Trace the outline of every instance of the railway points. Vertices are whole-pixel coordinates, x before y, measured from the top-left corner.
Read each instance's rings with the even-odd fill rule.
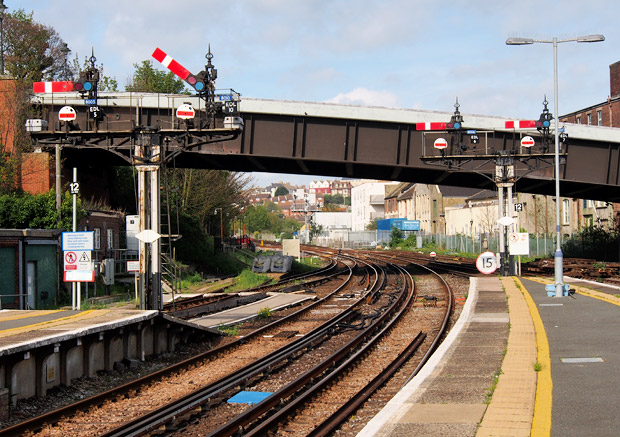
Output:
[[[578,291],[572,297],[562,298],[548,297],[545,291],[545,278],[531,279],[490,276],[471,278],[471,286],[460,316],[445,339],[424,367],[366,426],[359,435],[390,435],[402,433],[481,435],[586,435],[594,430],[597,435],[614,435],[618,421],[611,415],[605,414],[605,405],[617,403],[618,397],[608,380],[614,380],[620,367],[620,356],[613,346],[620,331],[615,320],[620,303],[619,288],[581,280],[565,279]],[[16,314],[10,311],[0,311],[0,340],[8,339],[30,326],[33,332],[65,331],[69,323],[98,325],[93,322],[107,315],[105,310],[79,312],[65,311],[46,311]],[[271,301],[259,300],[255,309],[244,308],[248,316],[255,316],[259,309],[265,307],[276,308],[275,302],[281,295]],[[314,299],[311,293],[282,295],[290,299]],[[203,326],[222,324],[207,317]],[[59,351],[61,356],[70,350],[65,344],[60,344]],[[46,339],[49,353],[58,343]],[[544,337],[548,338],[548,359],[544,354]],[[130,329],[126,327],[117,327],[116,335]],[[182,329],[198,325],[189,321]],[[150,323],[147,317],[141,323],[146,326]],[[235,311],[225,315],[230,321]],[[168,317],[165,322],[172,325],[176,324]],[[38,363],[45,359],[37,356]]]

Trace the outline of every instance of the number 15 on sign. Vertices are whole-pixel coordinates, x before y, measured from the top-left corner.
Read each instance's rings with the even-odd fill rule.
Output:
[[[476,261],[476,266],[479,271],[484,274],[490,274],[494,272],[497,268],[497,260],[495,254],[492,252],[488,251],[480,254]]]

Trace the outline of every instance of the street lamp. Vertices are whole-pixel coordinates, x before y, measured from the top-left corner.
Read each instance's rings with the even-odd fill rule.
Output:
[[[4,12],[9,8],[2,2],[5,0],[0,0],[0,75],[4,75],[5,72],[4,67],[4,39],[3,24]]]
[[[556,250],[554,258],[555,262],[554,276],[556,297],[563,297],[563,256],[561,248],[561,232],[560,191],[560,176],[559,153],[559,125],[558,94],[557,51],[558,43],[571,42],[599,42],[605,40],[604,36],[599,34],[595,34],[560,40],[556,36],[551,40],[540,40],[529,38],[509,38],[505,41],[507,45],[528,45],[536,43],[548,43],[553,44],[554,70],[554,100],[555,122],[555,155],[554,159],[555,175],[556,218]]]

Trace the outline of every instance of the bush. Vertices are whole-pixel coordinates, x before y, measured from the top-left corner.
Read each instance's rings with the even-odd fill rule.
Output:
[[[265,308],[261,308],[258,313],[258,317],[262,319],[266,319],[272,316],[272,311],[270,308],[266,307]]]

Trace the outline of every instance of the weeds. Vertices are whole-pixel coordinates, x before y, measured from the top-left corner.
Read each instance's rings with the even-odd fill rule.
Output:
[[[259,318],[264,319],[266,319],[272,316],[272,311],[270,308],[266,307],[260,309],[257,314]]]

